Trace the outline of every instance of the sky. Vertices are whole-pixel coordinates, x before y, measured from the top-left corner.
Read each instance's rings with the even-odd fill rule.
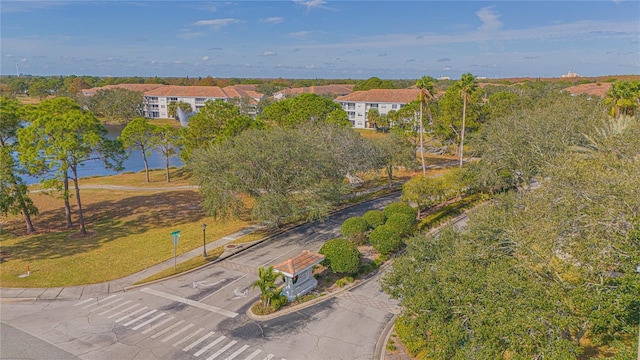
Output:
[[[114,0],[38,1],[2,1],[0,5],[0,73],[6,75],[22,74],[55,75],[196,77],[365,79],[374,76],[386,79],[414,79],[426,75],[458,79],[463,72],[490,78],[519,77],[557,77],[570,71],[585,76],[640,74],[640,1],[412,1],[331,1],[327,0],[247,1],[119,1]]]

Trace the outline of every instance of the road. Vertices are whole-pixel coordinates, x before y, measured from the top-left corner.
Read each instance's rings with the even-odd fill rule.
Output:
[[[398,198],[398,193],[355,206],[335,214],[325,221],[306,224],[207,268],[175,278],[123,292],[86,299],[58,301],[38,301],[30,303],[3,303],[0,309],[3,330],[8,329],[21,341],[3,341],[0,348],[0,357],[6,359],[5,354],[14,354],[26,342],[31,341],[80,359],[303,359],[371,359],[379,336],[387,323],[400,308],[380,290],[376,279],[317,304],[268,321],[252,320],[245,313],[259,297],[259,290],[250,287],[257,278],[257,268],[282,261],[304,249],[317,251],[326,240],[339,236],[340,225],[348,217],[361,215],[369,209],[380,209]],[[27,359],[48,359],[36,352]]]

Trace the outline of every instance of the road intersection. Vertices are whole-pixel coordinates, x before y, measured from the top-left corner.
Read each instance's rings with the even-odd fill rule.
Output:
[[[257,267],[272,265],[305,249],[317,251],[326,240],[339,236],[340,225],[348,217],[361,215],[369,209],[380,209],[399,198],[396,193],[334,213],[327,221],[306,224],[281,234],[215,264],[177,277],[121,291],[111,291],[93,286],[94,292],[83,290],[80,296],[60,297],[56,300],[40,300],[15,303],[4,301],[0,310],[1,324],[51,346],[51,351],[59,350],[81,359],[292,359],[371,359],[379,337],[387,324],[400,308],[382,292],[376,278],[318,303],[268,320],[259,320],[246,315],[247,311],[259,296],[259,291],[250,287],[257,278]],[[3,342],[0,354],[11,353],[11,345]],[[5,300],[10,291],[2,288],[2,296]]]

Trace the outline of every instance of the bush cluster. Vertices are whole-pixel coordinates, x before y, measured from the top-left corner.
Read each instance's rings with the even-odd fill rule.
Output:
[[[395,213],[390,215],[388,219],[386,220],[385,225],[398,232],[399,236],[407,236],[412,234],[414,229],[415,219],[416,218],[404,213]]]
[[[417,212],[412,206],[407,203],[403,202],[395,202],[386,206],[383,211],[387,219],[388,219],[390,215],[400,213],[406,214],[412,216],[415,220]]]
[[[361,255],[355,244],[350,241],[345,239],[338,238],[327,241],[321,248],[319,252],[320,254],[325,255],[325,265],[328,266],[331,271],[335,273],[352,273],[358,270],[361,261],[360,256]]]
[[[371,210],[366,212],[363,216],[370,228],[375,228],[380,225],[382,225],[385,223],[386,219],[384,212],[380,210]]]
[[[363,244],[366,240],[366,233],[369,228],[367,221],[362,217],[353,217],[344,221],[341,227],[341,232],[344,238],[348,239],[357,244]]]
[[[370,233],[370,242],[374,249],[380,253],[386,255],[395,251],[399,249],[402,245],[402,239],[399,233],[393,228],[385,224],[380,226],[379,226]]]

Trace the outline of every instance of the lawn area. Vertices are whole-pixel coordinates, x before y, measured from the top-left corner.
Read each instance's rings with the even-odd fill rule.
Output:
[[[121,278],[173,257],[172,231],[181,230],[181,236],[177,249],[178,255],[203,245],[201,223],[207,223],[207,242],[213,241],[249,225],[249,220],[238,219],[221,222],[206,216],[199,206],[200,197],[197,190],[151,191],[127,191],[103,189],[86,189],[81,191],[87,229],[91,235],[84,237],[78,237],[77,221],[74,214],[75,228],[65,230],[62,200],[40,193],[30,194],[41,213],[33,219],[37,234],[26,236],[22,217],[10,217],[1,220],[0,242],[2,261],[0,265],[0,287],[45,287],[66,286],[100,282]],[[17,277],[25,272],[28,264],[32,275],[24,278]],[[164,187],[167,183],[157,182],[156,187]]]

